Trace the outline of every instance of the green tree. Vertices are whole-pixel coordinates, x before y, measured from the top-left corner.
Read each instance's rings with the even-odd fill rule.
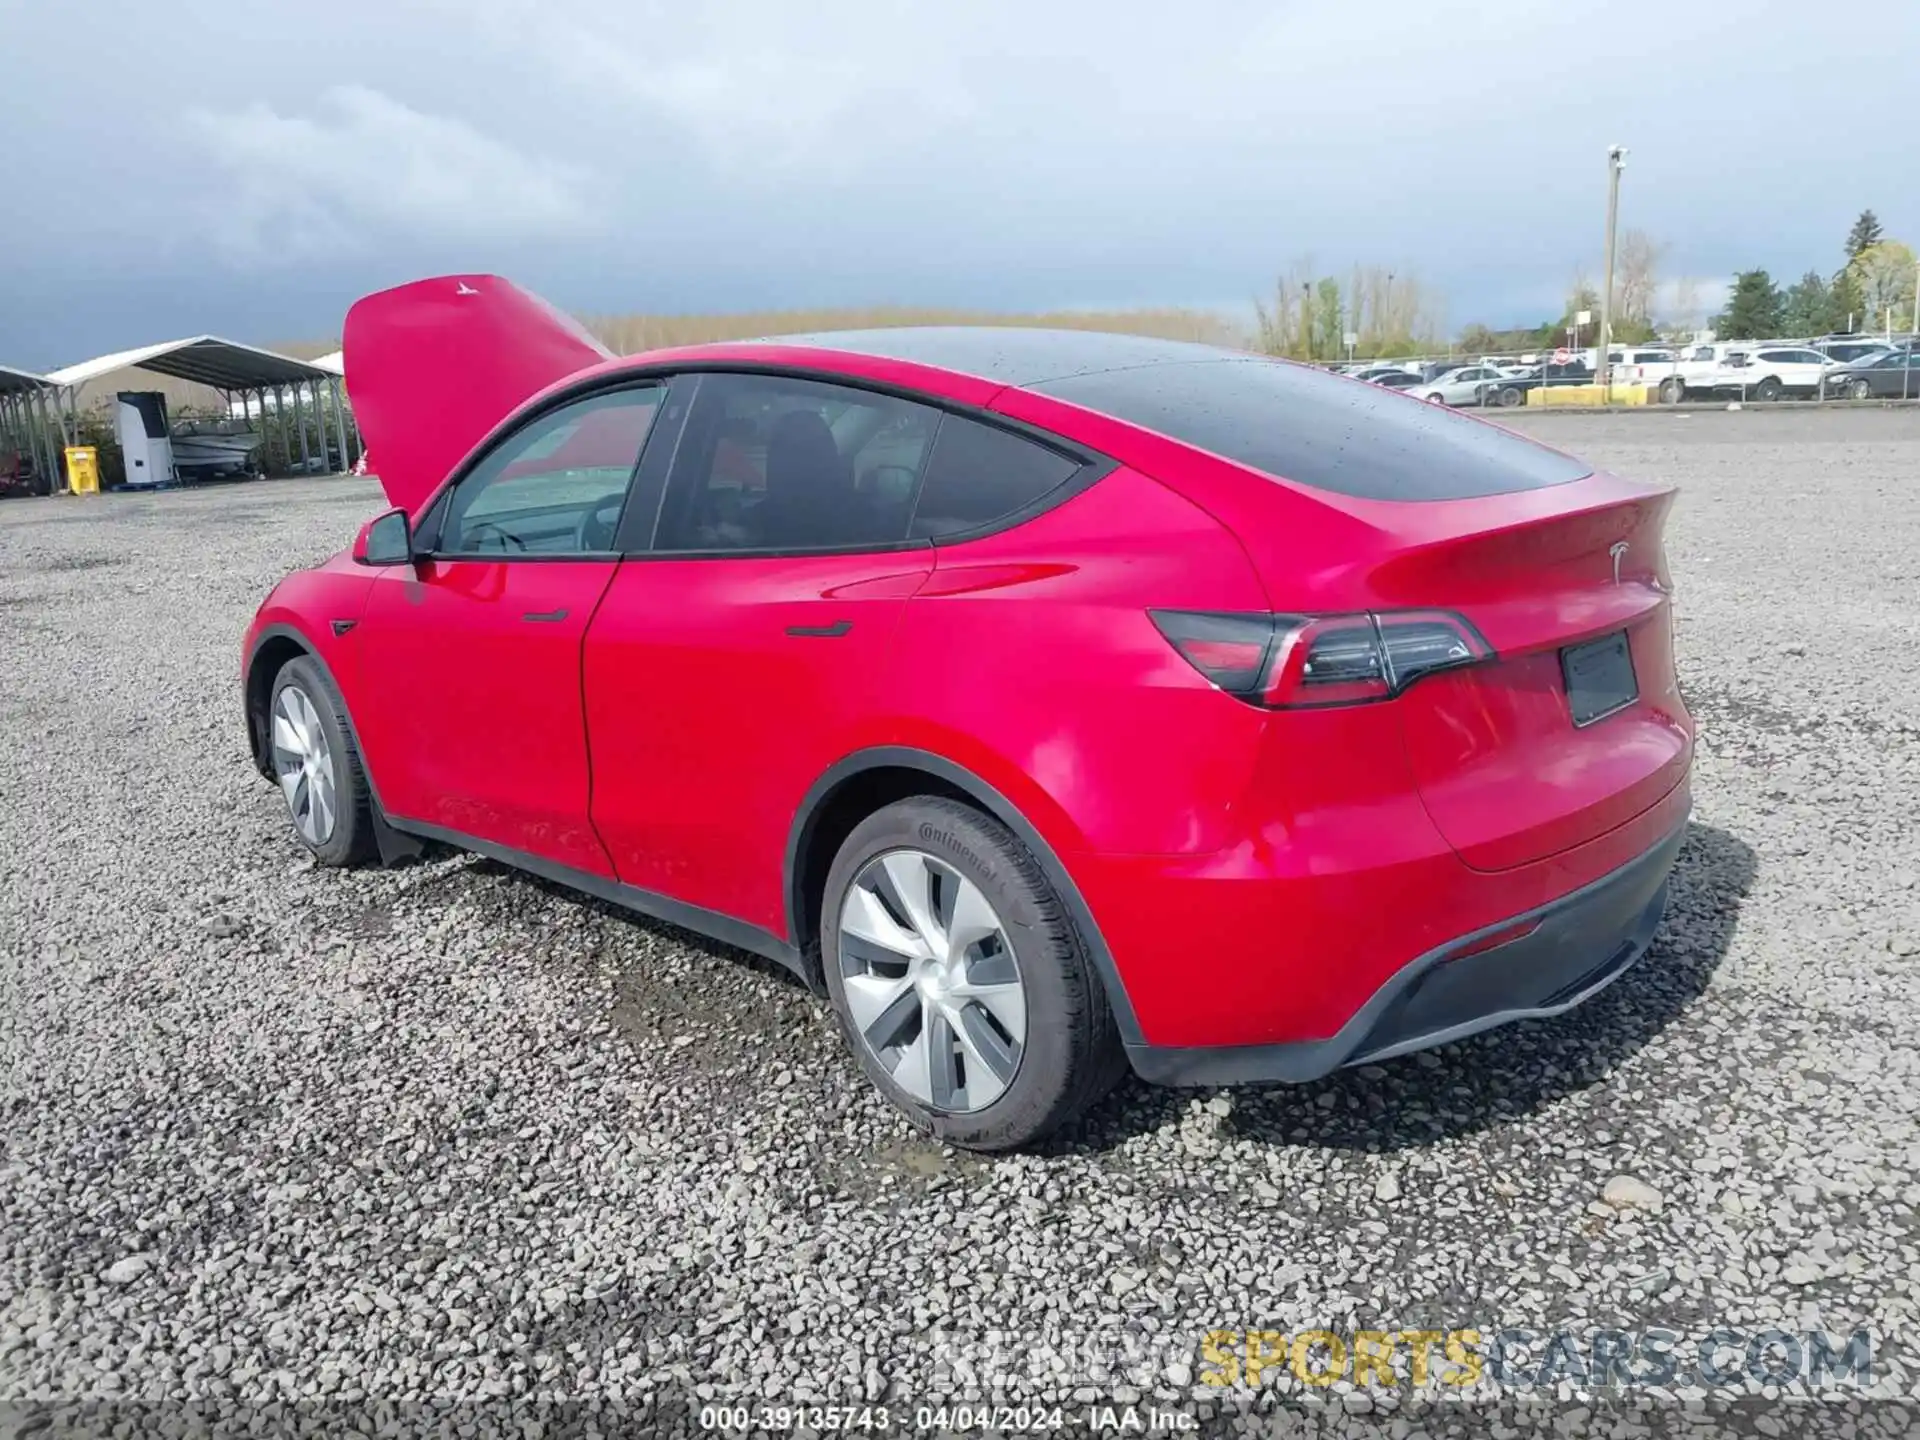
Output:
[[[1857,253],[1846,269],[1859,291],[1863,312],[1863,328],[1870,329],[1883,323],[1906,329],[1912,326],[1917,260],[1914,250],[1899,241],[1881,240]]]
[[[1345,358],[1344,332],[1341,288],[1337,279],[1323,278],[1317,284],[1314,291],[1314,353],[1324,359]]]
[[[1834,289],[1818,271],[1810,270],[1786,291],[1782,305],[1781,328],[1792,336],[1814,336],[1837,329],[1845,323],[1845,316],[1834,317]]]
[[[1477,356],[1486,353],[1491,353],[1501,348],[1499,339],[1493,331],[1484,324],[1475,323],[1467,326],[1460,332],[1457,344],[1461,353]]]
[[[1723,339],[1751,339],[1768,337],[1778,333],[1782,323],[1783,296],[1764,268],[1737,273],[1727,307],[1712,323],[1716,334]]]
[[[1872,209],[1866,209],[1860,213],[1849,232],[1846,244],[1846,254],[1850,261],[1881,241],[1883,234],[1881,224]]]
[[[1856,330],[1871,323],[1866,314],[1866,308],[1856,276],[1849,266],[1836,273],[1831,283],[1831,329],[1837,332]]]

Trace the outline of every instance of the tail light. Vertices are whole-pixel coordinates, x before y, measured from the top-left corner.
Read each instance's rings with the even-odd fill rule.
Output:
[[[1444,612],[1402,611],[1323,616],[1154,610],[1149,613],[1155,625],[1183,658],[1217,687],[1240,698],[1271,708],[1303,708],[1364,703],[1391,698],[1424,676],[1493,658],[1493,652],[1464,618]]]

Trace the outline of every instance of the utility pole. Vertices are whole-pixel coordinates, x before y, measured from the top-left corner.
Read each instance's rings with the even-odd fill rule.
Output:
[[[1602,390],[1603,403],[1610,402],[1611,373],[1609,359],[1615,260],[1619,185],[1627,151],[1623,146],[1613,145],[1608,150],[1609,182],[1604,259],[1596,360],[1597,380]]]

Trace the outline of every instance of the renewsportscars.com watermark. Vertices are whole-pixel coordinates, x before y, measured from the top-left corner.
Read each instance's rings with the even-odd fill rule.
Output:
[[[1808,1395],[1860,1395],[1875,1386],[1876,1336],[1865,1328],[1842,1334],[1816,1330],[1714,1328],[1694,1334],[1665,1329],[1545,1329],[1464,1325],[1432,1328],[1218,1328],[1197,1337],[1120,1329],[1063,1336],[936,1330],[923,1337],[933,1390],[945,1393],[1002,1394],[1071,1379],[1100,1394],[1122,1385],[1148,1394],[1171,1389],[1196,1397],[1278,1390],[1305,1395],[1337,1389],[1454,1395],[1670,1392],[1734,1395],[1777,1389]]]
[[[1872,1386],[1872,1335],[1863,1328],[1843,1337],[1820,1331],[1714,1329],[1697,1337],[1661,1329],[1536,1330],[1520,1327],[1462,1329],[1350,1330],[1215,1330],[1202,1339],[1199,1384],[1213,1387],[1258,1386],[1278,1373],[1309,1387],[1330,1387],[1344,1380],[1356,1388],[1426,1389],[1434,1387],[1472,1388],[1488,1382],[1504,1391],[1549,1390],[1568,1384],[1584,1391],[1689,1388],[1707,1391],[1798,1385],[1811,1392]]]

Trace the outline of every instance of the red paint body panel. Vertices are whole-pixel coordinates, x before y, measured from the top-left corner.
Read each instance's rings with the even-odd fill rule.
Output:
[[[255,623],[294,627],[337,675],[385,810],[682,901],[788,940],[786,848],[808,791],[842,759],[881,746],[941,756],[1004,796],[1080,890],[1146,1044],[1187,1047],[1326,1040],[1413,959],[1584,888],[1654,848],[1686,817],[1693,728],[1675,684],[1663,529],[1673,492],[1603,474],[1479,499],[1407,502],[1357,499],[1260,473],[1132,425],[1014,385],[897,360],[783,344],[701,346],[615,361],[540,302],[491,277],[451,277],[369,297],[348,317],[348,374],[391,497],[416,512],[466,457],[560,385],[685,368],[782,367],[907,390],[962,409],[988,409],[1110,457],[1111,473],[1025,522],[973,539],[872,554],[460,562],[370,570],[342,557],[280,585]],[[1160,633],[1149,612],[1350,614],[1404,609],[1457,615],[1494,653],[1475,665],[1423,677],[1389,700],[1324,709],[1270,710],[1218,690]],[[1618,714],[1575,728],[1560,671],[1561,648],[1619,630],[1628,635],[1640,698]]]
[[[1203,857],[1080,856],[1072,862],[1075,878],[1110,942],[1148,1044],[1167,1046],[1255,1045],[1330,1038],[1403,965],[1455,938],[1571,893],[1650,850],[1686,820],[1687,796],[1684,787],[1614,831],[1534,865],[1486,876],[1467,868],[1435,832],[1417,801],[1380,794],[1369,805],[1299,815],[1315,848],[1272,846],[1259,836]]]
[[[390,814],[468,834],[601,876],[612,876],[613,866],[588,821],[589,766],[581,688],[581,641],[617,567],[613,560],[521,564],[489,559],[424,562],[377,571],[360,623],[351,634],[358,662],[349,702],[367,764]],[[528,621],[529,614],[559,618]]]
[[[783,863],[794,816],[809,787],[842,756],[886,739],[887,658],[907,600],[933,569],[929,549],[891,554],[728,560],[633,560],[620,567],[584,648],[586,723],[594,754],[593,822],[624,882],[785,934]],[[843,635],[794,635],[788,627],[822,630],[846,625]]]
[[[365,297],[350,308],[344,325],[343,350],[354,417],[370,452],[379,456],[378,475],[390,502],[416,516],[447,475],[494,426],[533,395],[573,373],[609,359],[612,354],[580,326],[537,297],[494,275],[461,275],[422,280]]]
[[[305,649],[319,656],[345,688],[350,685],[358,665],[352,638],[334,634],[333,620],[358,621],[375,572],[355,563],[345,550],[310,570],[292,572],[281,580],[259,606],[243,640],[243,671],[263,633],[275,628],[296,634]]]
[[[1262,593],[1243,551],[1219,524],[1160,484],[1124,467],[1050,512],[1002,534],[941,548],[933,580],[907,608],[891,669],[890,696],[902,744],[929,744],[985,775],[1016,772],[1051,802],[1030,819],[1054,849],[1193,854],[1219,847],[1229,834],[1233,808],[1253,772],[1267,715],[1221,695],[1173,651],[1148,617],[1148,609],[1241,610],[1262,608]]]

